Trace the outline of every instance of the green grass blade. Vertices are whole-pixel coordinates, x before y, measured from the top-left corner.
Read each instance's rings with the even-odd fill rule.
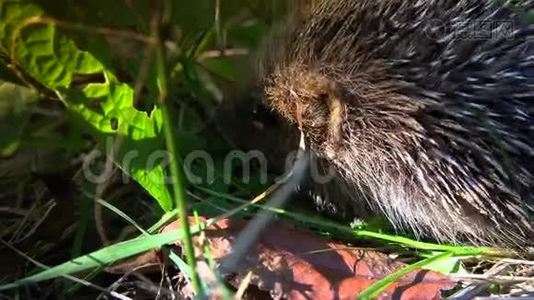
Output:
[[[444,259],[448,259],[453,254],[450,252],[444,252],[431,257],[425,259],[418,262],[405,267],[385,277],[381,280],[375,283],[363,291],[358,297],[358,299],[371,299],[376,297],[391,284],[407,274],[419,268],[421,268],[431,263]]]
[[[130,217],[119,209],[111,204],[101,199],[98,199],[97,202],[101,205],[105,207],[113,212],[132,225],[138,229],[143,235],[147,236],[150,234],[146,231],[139,225]]]
[[[0,285],[0,291],[51,279],[57,278],[64,275],[71,274],[99,267],[104,267],[118,260],[147,251],[178,240],[182,239],[184,233],[180,230],[172,231],[148,236],[144,236],[131,240],[115,244],[69,261],[59,265],[55,266],[43,271],[8,284]],[[194,226],[190,228],[194,232],[198,232],[201,226]]]
[[[321,217],[307,215],[288,211],[283,209],[270,207],[265,205],[257,204],[250,204],[250,205],[264,210],[268,210],[296,221],[322,228],[326,230],[331,230],[360,238],[378,240],[392,243],[409,248],[423,250],[431,251],[450,252],[457,256],[462,256],[466,255],[473,256],[477,255],[496,256],[502,256],[506,254],[505,250],[487,247],[461,246],[438,244],[420,241],[400,236],[390,234],[351,228]],[[200,186],[195,186],[195,188],[210,195],[223,198],[227,200],[242,204],[250,203],[251,202],[235,196],[217,192]]]
[[[150,233],[154,233],[157,231],[172,220],[176,219],[179,210],[175,209],[174,210],[167,212],[161,217],[159,221],[158,221],[150,227],[147,231]]]
[[[187,202],[185,196],[183,175],[181,166],[179,165],[180,149],[176,139],[175,124],[172,119],[171,110],[171,106],[168,100],[168,72],[166,64],[167,57],[165,48],[162,44],[159,36],[160,24],[154,23],[151,29],[151,36],[155,37],[157,41],[156,48],[156,68],[159,93],[158,98],[158,103],[161,110],[163,123],[163,131],[166,148],[170,157],[169,166],[169,170],[172,180],[172,191],[175,202],[175,206],[178,210],[180,223],[183,234],[183,247],[187,262],[191,271],[191,279],[193,288],[199,297],[202,297],[204,294],[198,273],[196,271],[196,261],[188,217],[188,211]],[[165,2],[164,8],[170,8],[170,3]]]

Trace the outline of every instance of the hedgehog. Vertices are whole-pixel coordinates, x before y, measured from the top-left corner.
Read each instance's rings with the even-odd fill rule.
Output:
[[[340,199],[358,208],[364,201],[373,211],[386,216],[396,230],[410,232],[419,237],[430,237],[440,242],[482,245],[519,246],[533,242],[534,226],[534,26],[529,21],[529,11],[534,8],[534,1],[454,0],[308,0],[303,4],[267,38],[259,59],[259,85],[263,92],[266,104],[293,126],[301,130],[310,149],[333,168],[350,195]]]

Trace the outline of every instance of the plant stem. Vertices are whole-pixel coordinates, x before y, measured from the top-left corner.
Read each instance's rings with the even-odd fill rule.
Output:
[[[165,52],[159,40],[156,49],[156,54],[159,94],[159,103],[163,118],[163,129],[166,143],[166,147],[170,157],[169,167],[172,180],[172,189],[178,211],[178,215],[183,235],[183,246],[187,263],[191,269],[192,277],[191,279],[193,287],[199,297],[202,298],[203,292],[198,274],[196,271],[196,263],[195,254],[192,241],[192,237],[188,220],[188,215],[183,184],[183,178],[178,159],[179,155],[173,124],[171,121],[170,106],[166,100],[168,95],[167,82],[167,72],[165,62]]]

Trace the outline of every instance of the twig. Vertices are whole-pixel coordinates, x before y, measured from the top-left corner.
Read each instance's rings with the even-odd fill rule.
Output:
[[[446,299],[462,300],[465,299],[471,299],[486,290],[487,290],[490,284],[486,282],[481,283],[472,283],[467,286]],[[508,263],[503,263],[504,260],[501,261],[494,265],[491,269],[487,271],[484,275],[489,276],[495,276],[501,273],[510,266]]]
[[[221,270],[228,272],[235,270],[242,258],[253,244],[266,226],[273,217],[275,213],[265,210],[259,213],[255,218],[251,220],[238,236],[232,246],[232,253],[227,256],[221,263]],[[299,151],[297,158],[290,173],[279,183],[279,186],[269,188],[269,193],[276,188],[271,198],[266,205],[278,208],[283,206],[295,189],[298,183],[301,182],[308,168],[310,161],[309,153],[305,152],[304,136],[301,131],[301,139]]]
[[[493,276],[485,274],[451,274],[449,276],[455,279],[460,280],[465,280],[482,281],[496,283],[504,283],[506,284],[522,282],[534,282],[534,277],[507,276],[498,276],[500,275]]]
[[[203,61],[207,59],[214,58],[224,57],[235,56],[243,56],[249,54],[249,50],[244,48],[229,48],[231,49],[213,50],[205,51],[198,56],[198,61]]]
[[[28,214],[28,211],[23,209],[19,209],[10,207],[2,207],[4,206],[0,207],[0,213],[4,213],[9,214],[20,216],[24,216]]]

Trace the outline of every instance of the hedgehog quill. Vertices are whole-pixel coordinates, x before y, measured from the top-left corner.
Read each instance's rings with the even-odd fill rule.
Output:
[[[363,200],[374,210],[383,214],[399,229],[412,231],[418,236],[431,236],[439,241],[512,246],[519,246],[533,242],[534,229],[534,27],[528,19],[528,11],[534,11],[534,1],[465,0],[461,1],[433,0],[406,1],[400,0],[312,0],[305,4],[267,40],[260,62],[261,81],[267,104],[292,124],[300,126],[312,151],[335,168],[350,194],[350,201],[358,208]]]

